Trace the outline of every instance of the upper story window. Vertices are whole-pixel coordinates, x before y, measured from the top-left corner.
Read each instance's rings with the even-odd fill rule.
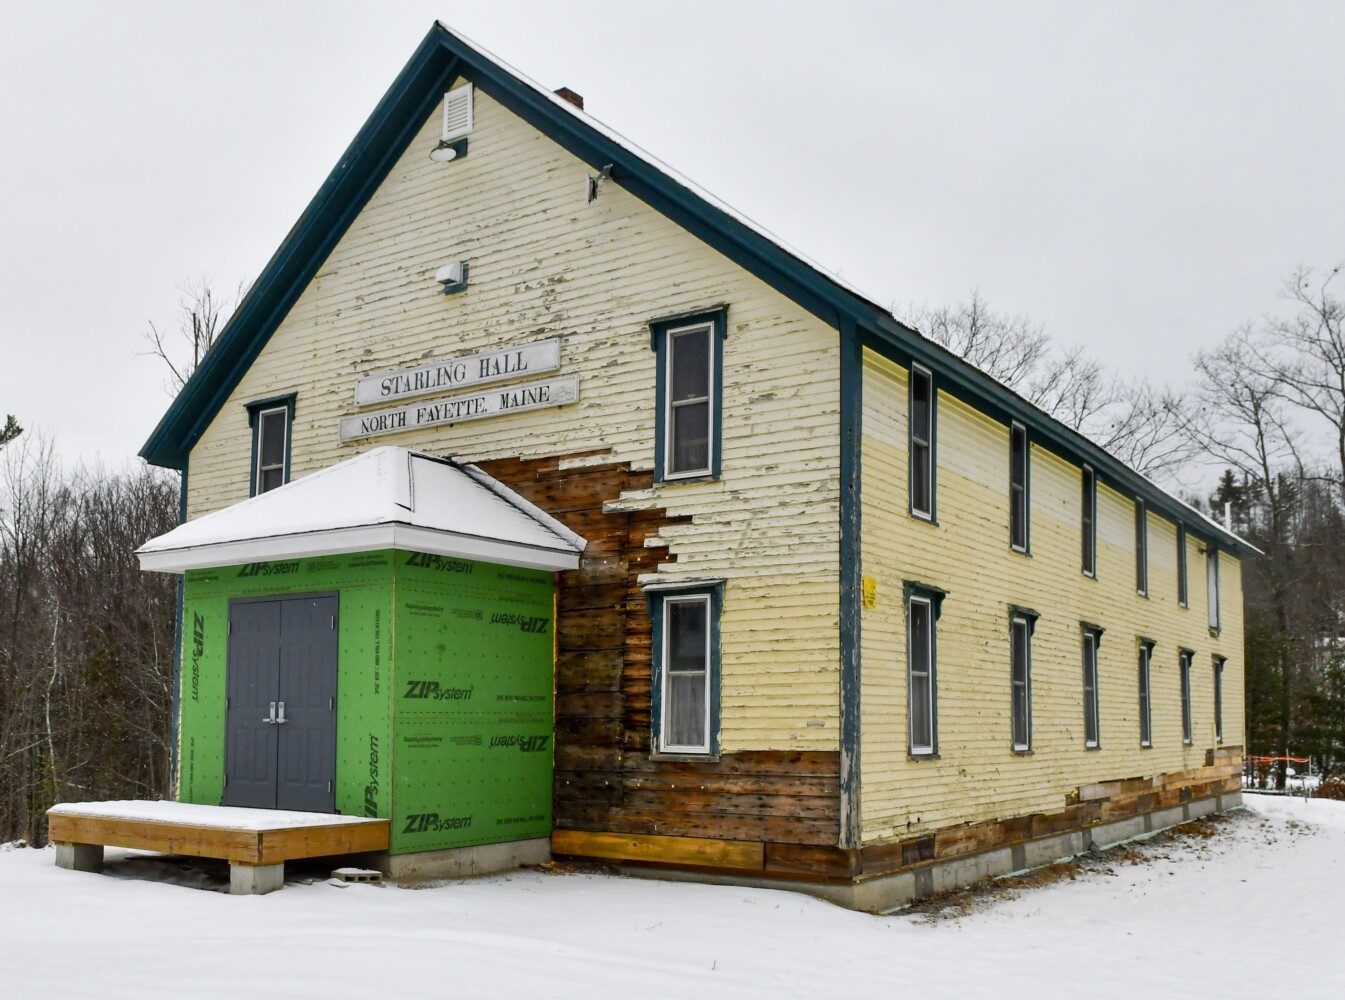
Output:
[[[1097,573],[1096,557],[1097,553],[1096,506],[1096,474],[1090,466],[1083,466],[1082,473],[1081,520],[1082,530],[1082,572],[1089,577],[1096,577]]]
[[[709,314],[651,324],[653,346],[657,356],[656,479],[663,481],[712,477],[720,473],[720,413],[722,394],[722,345],[726,328],[724,309]]]
[[[1179,606],[1185,608],[1189,606],[1188,574],[1187,561],[1187,543],[1186,530],[1184,524],[1178,524],[1177,529],[1177,597]]]
[[[910,371],[909,423],[910,427],[909,458],[910,462],[910,512],[915,516],[930,520],[935,519],[935,463],[934,456],[936,417],[935,392],[931,372],[913,364]]]
[[[1029,445],[1026,426],[1014,422],[1011,426],[1010,457],[1010,522],[1011,548],[1026,554],[1029,550]]]
[[[676,589],[648,591],[654,638],[653,745],[658,753],[706,755],[716,753],[719,712],[719,612],[723,585],[715,581]]]
[[[254,496],[275,489],[289,481],[291,429],[294,409],[295,395],[291,395],[253,402],[247,405],[249,423],[252,429],[252,456],[250,480],[250,494]]]
[[[1147,524],[1147,506],[1143,500],[1135,499],[1135,544],[1136,566],[1136,591],[1141,596],[1148,596]]]
[[[1220,627],[1220,591],[1218,549],[1212,544],[1207,547],[1206,558],[1207,576],[1208,625],[1211,631],[1218,631]]]

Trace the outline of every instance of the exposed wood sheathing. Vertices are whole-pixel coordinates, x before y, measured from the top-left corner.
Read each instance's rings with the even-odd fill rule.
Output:
[[[863,573],[877,580],[877,605],[863,612],[863,843],[894,841],[956,825],[1055,812],[1072,789],[1129,775],[1150,776],[1185,772],[1200,766],[1215,743],[1212,655],[1227,656],[1223,713],[1225,745],[1243,743],[1242,599],[1239,560],[1221,555],[1223,630],[1216,638],[1207,630],[1204,555],[1195,538],[1188,538],[1190,608],[1177,606],[1175,525],[1149,514],[1149,598],[1135,593],[1134,503],[1102,485],[1098,490],[1098,579],[1081,574],[1080,471],[1038,445],[1031,450],[1031,556],[1010,552],[1008,522],[1009,430],[943,393],[938,397],[938,525],[918,521],[908,514],[907,374],[904,369],[866,351],[864,383]],[[907,753],[906,639],[902,584],[914,579],[949,591],[937,626],[939,759],[911,760]],[[1032,646],[1033,753],[1019,756],[1010,749],[1009,604],[1040,611]],[[1080,622],[1106,628],[1099,651],[1101,749],[1084,749]],[[1138,727],[1137,642],[1152,639],[1153,748],[1140,749]],[[1182,744],[1178,652],[1182,646],[1195,651],[1192,681],[1193,744]]]
[[[569,459],[501,460],[483,463],[484,470],[580,533],[590,541],[579,569],[561,574],[558,586],[554,816],[557,829],[725,840],[835,845],[838,835],[838,756],[835,752],[739,750],[712,760],[659,759],[650,753],[651,621],[639,578],[672,558],[656,540],[677,527],[694,527],[695,518],[675,518],[656,508],[603,511],[603,498],[649,487],[650,475],[617,463],[593,464],[600,456],[575,456]],[[594,850],[614,851],[625,840],[595,841]],[[741,859],[741,851],[728,851],[723,856]]]

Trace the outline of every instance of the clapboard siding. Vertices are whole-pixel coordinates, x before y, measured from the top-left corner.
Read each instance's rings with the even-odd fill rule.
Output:
[[[1238,559],[1221,553],[1223,630],[1214,638],[1207,629],[1204,556],[1194,537],[1188,536],[1191,607],[1177,606],[1175,525],[1149,514],[1149,598],[1135,593],[1134,502],[1103,486],[1098,489],[1098,579],[1081,574],[1081,470],[1038,445],[1031,449],[1031,556],[1010,551],[1008,517],[1009,429],[944,393],[938,396],[937,526],[908,516],[907,372],[868,351],[864,366],[862,572],[877,581],[877,606],[862,613],[862,811],[864,843],[895,840],[957,824],[1057,812],[1080,786],[1138,776],[1148,777],[1199,769],[1214,741],[1212,655],[1226,655],[1224,747],[1242,745],[1241,588]],[[907,755],[905,622],[902,587],[910,579],[948,590],[937,626],[939,760],[910,760]],[[1040,612],[1032,646],[1033,753],[1017,756],[1010,748],[1009,604]],[[1084,750],[1080,623],[1086,620],[1106,628],[1099,652],[1101,749]],[[1136,642],[1142,636],[1153,640],[1153,749],[1139,748]],[[1196,650],[1192,677],[1193,745],[1181,744],[1178,648]]]
[[[650,349],[649,320],[728,304],[728,333],[724,353],[723,475],[720,481],[617,489],[598,498],[612,513],[656,509],[667,513],[650,544],[666,546],[670,559],[649,566],[649,574],[724,577],[722,749],[834,751],[838,746],[839,381],[836,332],[612,183],[589,205],[583,195],[588,167],[477,90],[469,156],[447,165],[427,159],[439,136],[440,112],[435,111],[315,276],[190,454],[188,512],[193,518],[247,497],[251,438],[244,404],[262,398],[296,391],[291,474],[300,477],[379,444],[397,444],[477,462],[522,458],[600,453],[600,460],[647,472],[653,467],[655,356]],[[546,338],[562,337],[562,372],[581,376],[581,401],[574,405],[340,444],[337,421],[352,412],[356,377],[434,359]],[[457,258],[470,263],[470,289],[445,297],[432,277],[439,266]]]

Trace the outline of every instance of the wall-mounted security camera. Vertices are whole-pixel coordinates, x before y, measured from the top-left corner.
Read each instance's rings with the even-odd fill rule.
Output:
[[[435,276],[435,280],[442,284],[444,293],[451,294],[462,291],[467,287],[468,275],[468,264],[463,261],[453,261],[439,268]]]

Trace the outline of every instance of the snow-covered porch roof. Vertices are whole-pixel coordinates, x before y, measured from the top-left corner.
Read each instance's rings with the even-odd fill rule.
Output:
[[[396,447],[380,447],[261,495],[188,522],[145,543],[137,552],[143,570],[164,572],[394,548],[553,571],[575,569],[587,541],[549,515],[477,468]]]

